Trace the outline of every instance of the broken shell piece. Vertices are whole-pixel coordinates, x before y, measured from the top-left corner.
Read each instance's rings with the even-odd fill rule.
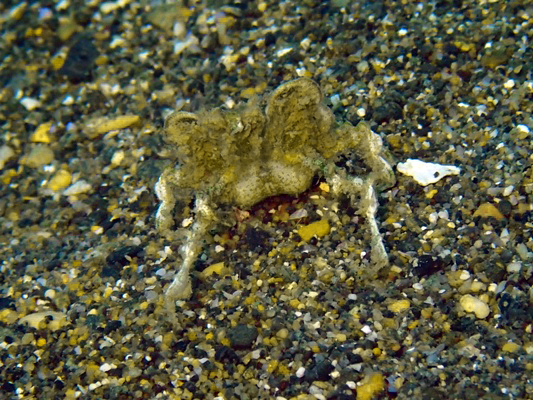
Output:
[[[18,322],[20,324],[26,324],[35,329],[39,329],[43,327],[39,325],[45,320],[48,329],[55,331],[62,328],[63,326],[67,324],[66,315],[65,313],[52,311],[42,311],[40,312],[36,312],[29,314],[24,317],[20,318]]]
[[[453,166],[426,162],[415,159],[408,159],[406,162],[397,164],[397,170],[403,174],[413,177],[420,185],[426,186],[432,183],[436,183],[444,177],[451,175],[459,175],[460,171],[460,168]]]

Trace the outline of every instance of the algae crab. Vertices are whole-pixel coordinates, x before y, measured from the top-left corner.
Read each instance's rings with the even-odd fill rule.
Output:
[[[382,140],[364,121],[355,126],[347,122],[337,122],[331,110],[323,104],[323,96],[319,86],[312,79],[300,78],[285,83],[274,90],[262,105],[259,99],[253,99],[238,111],[216,109],[194,113],[177,111],[166,117],[163,133],[166,142],[175,148],[178,161],[177,167],[169,167],[162,174],[154,188],[160,203],[156,216],[156,224],[159,231],[164,233],[172,229],[174,209],[178,201],[194,199],[194,219],[181,250],[183,262],[166,292],[167,299],[171,302],[191,295],[190,270],[202,249],[202,238],[217,221],[214,211],[222,203],[246,209],[269,197],[282,194],[299,195],[309,188],[315,175],[326,181],[334,196],[355,195],[359,196],[358,213],[365,217],[370,236],[372,262],[386,264],[388,259],[375,217],[377,206],[375,186],[393,184],[395,178],[391,167],[382,155]],[[335,164],[339,156],[348,152],[355,154],[367,167],[368,173],[363,176],[352,176]]]

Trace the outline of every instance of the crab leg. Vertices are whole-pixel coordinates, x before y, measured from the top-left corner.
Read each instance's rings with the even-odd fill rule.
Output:
[[[366,183],[364,190],[363,188],[361,203],[362,213],[364,212],[370,231],[371,237],[371,262],[379,268],[388,264],[388,256],[381,237],[376,219],[375,219],[378,204],[373,185],[371,181]]]
[[[180,249],[183,258],[182,265],[169,286],[166,291],[166,301],[167,306],[171,311],[175,309],[175,301],[181,299],[189,297],[192,293],[190,277],[190,272],[193,265],[202,249],[202,244],[206,233],[214,218],[213,212],[207,203],[206,199],[198,196],[195,201],[195,208],[196,220],[193,224],[188,234],[186,242]]]
[[[173,223],[172,213],[177,200],[175,195],[176,187],[176,183],[179,182],[180,176],[180,171],[175,171],[170,169],[166,169],[158,180],[155,186],[155,193],[160,202],[160,204],[156,213],[156,227],[159,232],[163,232],[169,230]]]
[[[360,194],[361,198],[360,201],[359,214],[366,218],[371,237],[371,257],[372,261],[376,266],[381,267],[388,263],[388,257],[381,237],[376,219],[377,206],[378,204],[373,185],[374,181],[373,179],[362,180],[361,178],[352,177],[351,179],[336,175],[327,180],[332,188],[333,193],[353,195]]]

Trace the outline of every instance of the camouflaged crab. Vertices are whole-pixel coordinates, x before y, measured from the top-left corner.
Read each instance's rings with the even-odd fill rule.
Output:
[[[297,195],[307,190],[317,174],[328,183],[334,195],[359,195],[359,213],[367,219],[371,240],[371,255],[373,263],[386,264],[388,260],[375,218],[377,203],[374,186],[379,183],[388,184],[395,182],[391,166],[381,157],[382,139],[371,131],[366,123],[362,122],[355,127],[348,123],[337,123],[331,111],[322,102],[322,94],[318,85],[310,79],[301,78],[283,84],[270,95],[264,112],[258,99],[251,100],[241,111],[229,111],[218,109],[198,113],[174,112],[165,120],[164,133],[166,141],[175,147],[180,163],[178,167],[165,169],[155,187],[160,204],[156,217],[157,228],[163,233],[171,229],[173,222],[173,213],[177,200],[195,198],[195,220],[190,229],[187,240],[181,249],[183,258],[182,266],[165,293],[171,302],[191,295],[189,271],[201,250],[202,237],[215,222],[214,209],[218,204],[227,204],[248,208],[268,197],[282,194]],[[339,155],[348,152],[356,153],[369,169],[367,176],[351,176],[335,165]]]

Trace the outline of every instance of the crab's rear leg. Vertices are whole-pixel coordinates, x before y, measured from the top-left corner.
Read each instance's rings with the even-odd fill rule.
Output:
[[[180,250],[182,257],[182,263],[172,282],[168,287],[165,294],[165,303],[167,308],[173,316],[175,312],[175,304],[176,300],[188,298],[192,292],[190,276],[190,272],[202,248],[207,231],[216,219],[212,210],[208,203],[207,198],[203,197],[197,197],[195,201],[195,206],[194,211],[196,215],[195,221],[188,233],[186,241],[181,247]]]
[[[365,184],[361,193],[361,212],[365,215],[371,236],[371,258],[372,262],[376,267],[380,268],[387,265],[389,261],[388,257],[378,226],[376,218],[378,203],[374,187],[372,180],[369,179]]]
[[[347,177],[338,175],[334,175],[326,179],[329,185],[330,185],[334,194],[339,195],[344,194],[352,196],[356,195],[360,195],[359,214],[366,218],[371,238],[371,258],[372,262],[376,267],[380,268],[388,264],[388,256],[381,237],[376,219],[377,205],[377,199],[375,193],[373,179],[369,178],[364,180],[357,177]]]

